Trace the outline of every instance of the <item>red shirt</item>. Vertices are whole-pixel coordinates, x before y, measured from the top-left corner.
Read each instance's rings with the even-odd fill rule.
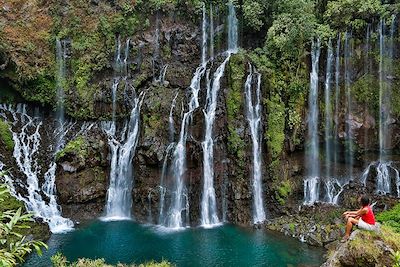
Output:
[[[367,205],[369,206],[363,207],[368,209],[368,212],[366,214],[362,215],[361,219],[365,222],[371,225],[375,225],[375,217],[372,210],[371,206]]]

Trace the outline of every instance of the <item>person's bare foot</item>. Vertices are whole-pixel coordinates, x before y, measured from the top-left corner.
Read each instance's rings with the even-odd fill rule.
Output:
[[[349,236],[344,236],[341,240],[340,242],[343,243],[345,243],[347,240],[348,242]]]

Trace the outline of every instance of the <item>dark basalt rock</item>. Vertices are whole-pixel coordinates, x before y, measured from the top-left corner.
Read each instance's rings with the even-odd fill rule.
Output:
[[[78,221],[92,219],[99,216],[104,208],[107,189],[108,187],[108,177],[109,173],[108,166],[108,147],[105,136],[99,133],[84,137],[86,143],[83,151],[79,149],[79,152],[71,151],[66,152],[62,156],[57,158],[58,165],[56,182],[59,204],[62,206],[63,216],[71,218]]]

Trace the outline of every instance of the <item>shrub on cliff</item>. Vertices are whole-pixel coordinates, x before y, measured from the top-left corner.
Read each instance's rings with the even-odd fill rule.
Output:
[[[40,256],[42,247],[46,248],[48,247],[42,241],[30,240],[23,234],[24,229],[29,229],[30,227],[29,222],[33,221],[31,214],[24,213],[22,207],[20,207],[16,210],[11,209],[9,210],[0,210],[0,266],[15,266],[19,263],[23,263],[25,256],[35,250]],[[0,184],[0,206],[6,205],[5,200],[10,197],[8,188],[4,184]],[[1,172],[0,176],[2,176]]]

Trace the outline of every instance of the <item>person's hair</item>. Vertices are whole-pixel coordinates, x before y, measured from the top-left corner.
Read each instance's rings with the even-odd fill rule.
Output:
[[[364,195],[363,194],[360,198],[360,202],[363,207],[368,205],[370,204],[370,200],[368,196]]]

